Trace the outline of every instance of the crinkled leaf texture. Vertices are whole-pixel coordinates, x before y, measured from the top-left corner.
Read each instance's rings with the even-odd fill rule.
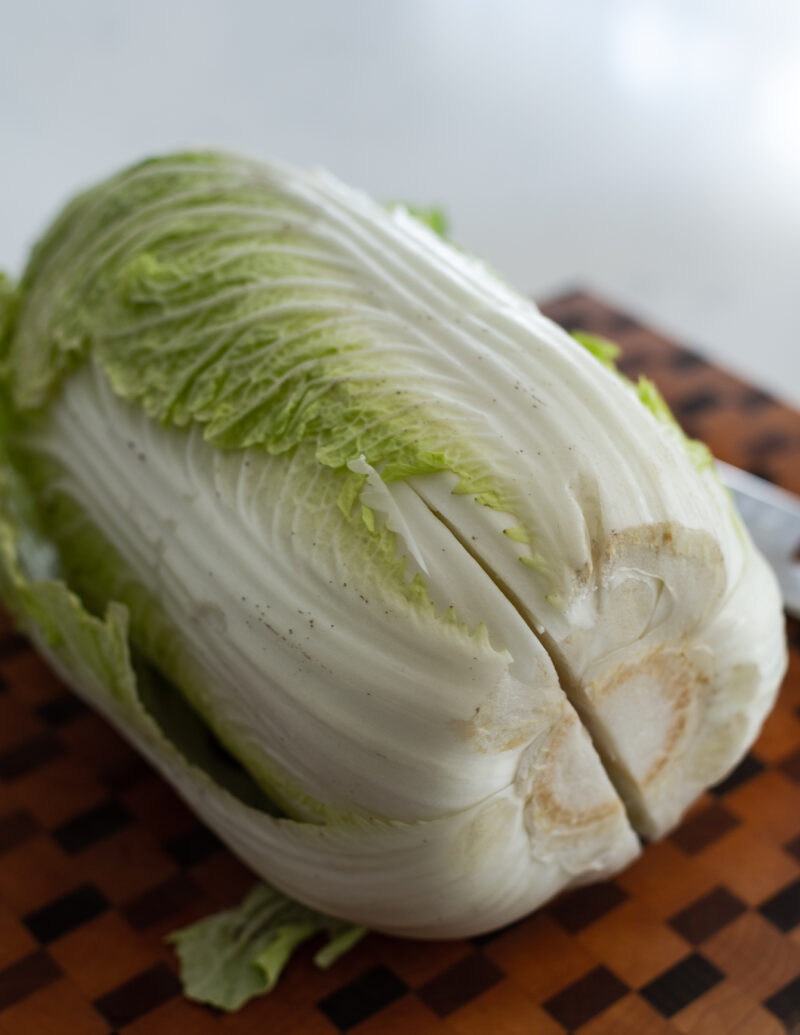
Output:
[[[452,248],[404,209],[385,209],[327,176],[215,154],[191,154],[146,161],[76,198],[37,247],[18,289],[0,283],[3,386],[11,407],[3,426],[2,577],[5,600],[59,672],[128,736],[255,873],[309,909],[394,933],[435,937],[478,933],[518,918],[565,887],[613,873],[639,851],[634,829],[653,838],[669,829],[698,794],[732,767],[752,741],[775,695],[785,663],[779,597],[772,577],[737,518],[701,447],[688,442],[650,382],[632,385],[616,374],[609,343],[572,339],[475,261]],[[205,993],[229,1000],[270,979],[273,963],[312,923],[284,914],[279,936],[229,947],[242,965]],[[239,924],[239,913],[209,927],[219,936]],[[195,936],[181,943],[197,962]]]

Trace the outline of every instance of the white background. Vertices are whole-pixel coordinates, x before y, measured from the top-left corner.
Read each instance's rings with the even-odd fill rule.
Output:
[[[327,168],[381,198],[445,205],[457,241],[483,257],[518,287],[541,298],[575,285],[591,288],[789,399],[800,402],[800,4],[795,0],[490,0],[287,0],[283,3],[248,0],[72,0],[68,2],[0,2],[0,265],[18,273],[29,245],[69,194],[144,153],[210,144]]]

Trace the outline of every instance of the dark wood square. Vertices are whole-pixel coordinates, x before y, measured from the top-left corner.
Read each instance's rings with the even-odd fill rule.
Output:
[[[503,971],[491,960],[478,951],[461,960],[416,991],[420,999],[438,1016],[444,1017],[469,1002],[504,978]]]
[[[664,973],[640,990],[640,995],[666,1017],[671,1017],[703,995],[724,978],[724,974],[700,953],[694,953]]]
[[[746,910],[746,905],[724,887],[718,887],[705,896],[679,912],[669,920],[670,925],[692,944],[698,944],[715,933]]]
[[[546,1001],[543,1005],[545,1010],[567,1029],[571,1030],[579,1027],[598,1015],[629,992],[628,986],[609,970],[602,966],[596,968],[586,975]]]
[[[740,820],[725,809],[722,805],[714,802],[701,811],[694,814],[670,835],[672,841],[689,854],[698,853],[739,825]]]

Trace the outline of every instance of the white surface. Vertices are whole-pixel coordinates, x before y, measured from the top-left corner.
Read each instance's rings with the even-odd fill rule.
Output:
[[[132,5],[99,0],[73,0],[68,4],[30,0],[3,8],[0,89],[0,265],[18,272],[30,243],[71,192],[145,153],[199,145],[222,146],[305,165],[319,164],[380,197],[446,205],[457,241],[486,258],[515,285],[540,297],[577,284],[599,292],[798,404],[800,397],[800,7],[796,0],[483,0],[229,0],[140,0]]]

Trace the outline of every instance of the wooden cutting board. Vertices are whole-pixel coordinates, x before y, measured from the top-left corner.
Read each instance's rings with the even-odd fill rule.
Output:
[[[693,1032],[756,1035],[800,1030],[800,624],[789,622],[792,663],[782,694],[758,742],[735,772],[699,802],[680,828],[614,880],[567,895],[537,914],[496,934],[457,942],[423,943],[372,935],[327,972],[317,971],[306,948],[291,962],[277,991],[229,1018],[183,1000],[165,933],[241,898],[253,879],[121,739],[62,686],[5,620],[0,632],[0,1035],[205,1035],[209,1033],[413,1033],[417,1035],[495,1035],[578,1031],[583,1035]],[[623,370],[634,376],[644,372],[658,384],[688,432],[707,441],[716,454],[800,493],[800,415],[592,297],[575,292],[544,307],[562,325],[606,335],[623,345]]]

